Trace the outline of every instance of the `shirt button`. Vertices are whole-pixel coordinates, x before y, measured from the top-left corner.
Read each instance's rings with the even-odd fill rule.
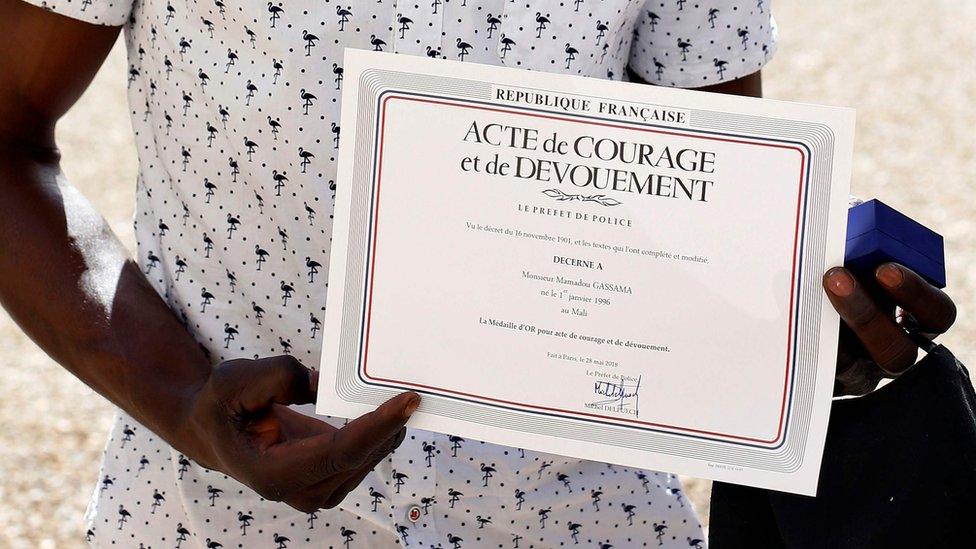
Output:
[[[407,518],[410,522],[415,523],[420,519],[421,515],[421,508],[415,505],[413,505],[408,509],[407,514]]]

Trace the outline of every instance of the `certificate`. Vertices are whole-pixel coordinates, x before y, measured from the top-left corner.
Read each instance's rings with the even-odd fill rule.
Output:
[[[815,494],[830,405],[837,352],[838,318],[820,287],[823,271],[842,262],[854,119],[853,110],[736,97],[407,56],[346,50],[335,220],[317,412],[354,418],[407,389],[423,394],[423,401],[410,426],[532,450],[806,494]]]

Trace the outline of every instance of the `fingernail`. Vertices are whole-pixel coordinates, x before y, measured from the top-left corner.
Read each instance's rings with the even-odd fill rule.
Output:
[[[885,286],[891,289],[897,288],[904,282],[904,273],[899,267],[891,263],[887,263],[877,268],[876,273],[876,278]]]
[[[406,404],[403,411],[404,417],[409,418],[416,410],[419,406],[421,400],[419,396],[414,394],[410,398]]]
[[[852,277],[842,268],[836,267],[827,272],[827,286],[831,293],[840,297],[845,297],[850,296],[853,292],[855,287],[855,283]]]

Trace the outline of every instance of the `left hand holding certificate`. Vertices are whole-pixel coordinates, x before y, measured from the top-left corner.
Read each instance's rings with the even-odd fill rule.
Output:
[[[355,418],[402,391],[418,391],[424,399],[409,425],[517,447],[806,494],[816,493],[837,355],[838,317],[820,286],[823,271],[842,262],[854,119],[852,110],[749,99],[477,65],[347,50],[334,236],[317,412]]]

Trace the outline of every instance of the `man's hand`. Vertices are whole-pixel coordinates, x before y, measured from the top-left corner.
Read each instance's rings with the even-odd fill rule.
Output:
[[[920,346],[950,328],[956,317],[956,306],[945,293],[931,285],[910,269],[895,263],[885,263],[875,270],[873,280],[858,279],[849,271],[841,267],[835,267],[827,271],[823,278],[823,285],[832,304],[845,322],[841,327],[835,395],[859,395],[871,392],[882,378],[896,377],[915,364]]]
[[[289,355],[256,360],[232,360],[217,365],[207,382],[198,393],[188,418],[192,444],[200,449],[195,458],[204,466],[221,471],[248,485],[266,499],[283,502],[303,512],[336,506],[353,490],[374,467],[402,442],[405,432],[404,424],[419,405],[420,397],[414,393],[404,393],[388,401],[377,409],[352,421],[340,429],[290,409],[287,405],[314,403],[318,376]]]

